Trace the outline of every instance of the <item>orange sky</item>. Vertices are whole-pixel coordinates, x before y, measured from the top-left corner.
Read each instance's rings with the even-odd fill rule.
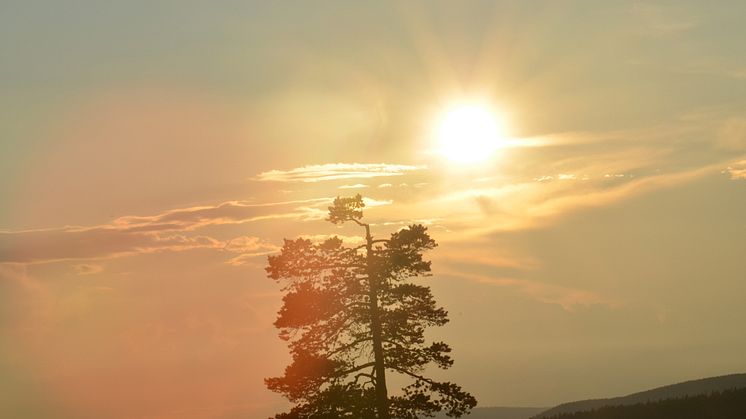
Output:
[[[452,323],[434,333],[454,345],[455,367],[444,373],[474,394],[482,405],[546,406],[574,399],[610,396],[692,378],[744,371],[746,267],[746,54],[743,43],[746,7],[737,1],[705,6],[694,2],[364,2],[272,3],[127,2],[115,5],[81,1],[68,4],[18,1],[0,5],[0,88],[0,355],[0,416],[60,418],[216,418],[265,417],[287,406],[263,387],[262,378],[279,374],[289,358],[272,325],[281,297],[279,287],[263,274],[267,254],[277,251],[284,237],[340,235],[352,243],[360,232],[351,227],[338,228],[321,220],[332,197],[360,193],[367,197],[366,218],[381,236],[411,222],[426,223],[439,246],[433,254],[433,293],[451,314]],[[433,131],[443,110],[468,100],[485,101],[501,111],[506,133],[501,147],[479,160],[460,163],[438,153]]]

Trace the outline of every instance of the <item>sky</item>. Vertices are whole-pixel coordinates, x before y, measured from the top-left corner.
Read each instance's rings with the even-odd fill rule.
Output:
[[[279,375],[290,358],[272,323],[281,303],[281,287],[265,276],[266,255],[277,252],[284,238],[339,236],[353,245],[361,232],[351,226],[337,227],[322,220],[334,196],[365,195],[365,217],[379,238],[412,223],[424,223],[440,246],[430,254],[434,276],[426,280],[452,321],[430,335],[451,343],[456,365],[435,375],[461,384],[485,406],[547,406],[571,400],[619,395],[684,380],[746,371],[746,304],[746,43],[746,2],[527,1],[391,2],[6,1],[0,4],[0,377],[0,416],[23,418],[215,418],[262,417],[287,409],[287,402],[264,388],[262,378]],[[444,112],[460,103],[486,103],[505,126],[501,145],[471,162],[458,161],[438,148],[435,132]]]

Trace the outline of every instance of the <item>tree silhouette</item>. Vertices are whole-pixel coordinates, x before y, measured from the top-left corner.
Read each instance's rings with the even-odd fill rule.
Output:
[[[412,283],[408,279],[430,276],[430,262],[423,260],[423,252],[437,246],[424,226],[415,224],[392,234],[386,239],[373,239],[369,224],[362,222],[364,202],[361,195],[349,198],[337,198],[329,209],[328,221],[338,225],[351,221],[365,230],[365,244],[357,247],[345,247],[339,238],[333,237],[319,244],[306,239],[286,240],[280,254],[269,256],[268,276],[284,285],[285,296],[275,324],[280,331],[280,337],[288,342],[293,359],[283,376],[264,380],[269,389],[282,394],[296,405],[289,412],[276,415],[276,419],[305,418],[362,418],[367,419],[416,418],[420,415],[429,416],[444,410],[449,416],[460,417],[476,405],[476,399],[455,383],[434,381],[422,374],[428,363],[444,369],[451,367],[450,347],[444,342],[426,343],[424,332],[428,326],[442,326],[448,322],[447,312],[436,304],[429,287]],[[387,373],[405,377],[407,384],[395,395],[388,395]]]

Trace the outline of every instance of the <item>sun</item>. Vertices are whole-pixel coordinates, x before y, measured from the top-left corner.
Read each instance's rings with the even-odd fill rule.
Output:
[[[492,156],[496,150],[504,145],[506,138],[504,122],[502,116],[493,107],[485,103],[475,102],[473,103],[460,103],[446,107],[436,119],[434,130],[434,134],[437,145],[436,151],[451,161],[457,163],[466,164],[475,163],[486,160]]]

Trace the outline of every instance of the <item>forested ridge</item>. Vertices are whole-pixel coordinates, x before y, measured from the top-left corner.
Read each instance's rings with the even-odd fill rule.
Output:
[[[624,406],[607,406],[588,411],[561,414],[550,416],[549,419],[693,419],[741,419],[746,418],[746,388],[714,392],[709,394],[670,399]]]

